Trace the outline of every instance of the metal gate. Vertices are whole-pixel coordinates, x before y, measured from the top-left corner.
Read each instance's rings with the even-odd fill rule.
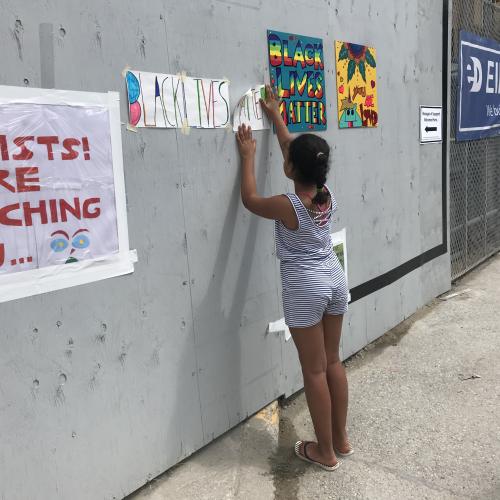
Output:
[[[500,3],[489,0],[453,0],[452,12],[451,88],[450,161],[450,247],[452,280],[460,276],[500,249],[500,136],[485,139],[461,142],[455,142],[459,53],[459,34],[462,29],[491,39],[500,40]]]

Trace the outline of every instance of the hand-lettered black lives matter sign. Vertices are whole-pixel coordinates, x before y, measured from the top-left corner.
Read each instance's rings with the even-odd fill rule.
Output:
[[[129,124],[135,127],[166,128],[226,128],[230,122],[229,80],[223,79],[214,79],[190,77],[183,74],[175,75],[128,70],[125,75],[129,105]]]

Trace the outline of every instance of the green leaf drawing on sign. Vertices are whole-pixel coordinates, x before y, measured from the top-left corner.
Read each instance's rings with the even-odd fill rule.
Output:
[[[344,247],[343,243],[340,243],[334,246],[334,250],[344,271],[345,271],[344,254]]]
[[[348,78],[348,82],[351,80],[355,72],[356,68],[356,64],[354,60],[350,60],[348,65],[347,74]]]
[[[364,61],[360,61],[358,67],[360,73],[364,81],[366,82],[366,74],[365,65]]]
[[[374,58],[369,49],[366,50],[365,58],[367,63],[374,68],[376,67],[376,62]]]
[[[339,53],[338,59],[339,61],[348,58],[348,51],[345,45],[343,45]]]

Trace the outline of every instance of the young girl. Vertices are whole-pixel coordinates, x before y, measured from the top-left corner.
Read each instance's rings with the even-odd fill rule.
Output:
[[[295,445],[296,456],[327,470],[334,471],[340,465],[335,455],[346,456],[353,453],[346,432],[348,392],[345,370],[339,358],[339,351],[343,314],[347,311],[348,291],[344,272],[334,251],[330,235],[331,214],[336,208],[336,201],[325,184],[329,166],[330,148],[324,139],[312,134],[304,134],[294,137],[288,132],[279,112],[279,101],[270,87],[266,85],[266,99],[260,101],[263,109],[274,124],[284,160],[284,174],[294,182],[295,193],[264,198],[257,193],[254,166],[256,142],[249,127],[241,126],[236,134],[242,165],[241,195],[244,206],[256,215],[275,220],[277,254],[281,261],[281,273],[285,319],[297,348],[303,374],[305,393],[316,436],[318,442],[298,441]]]

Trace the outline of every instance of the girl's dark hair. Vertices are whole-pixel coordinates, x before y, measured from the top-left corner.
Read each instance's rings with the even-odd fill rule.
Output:
[[[309,133],[305,133],[292,140],[289,146],[289,161],[292,163],[297,182],[307,185],[315,185],[317,188],[317,194],[311,201],[317,205],[321,205],[327,202],[329,195],[328,191],[324,189],[329,168],[329,160],[330,148],[327,142],[322,138],[316,135]]]

